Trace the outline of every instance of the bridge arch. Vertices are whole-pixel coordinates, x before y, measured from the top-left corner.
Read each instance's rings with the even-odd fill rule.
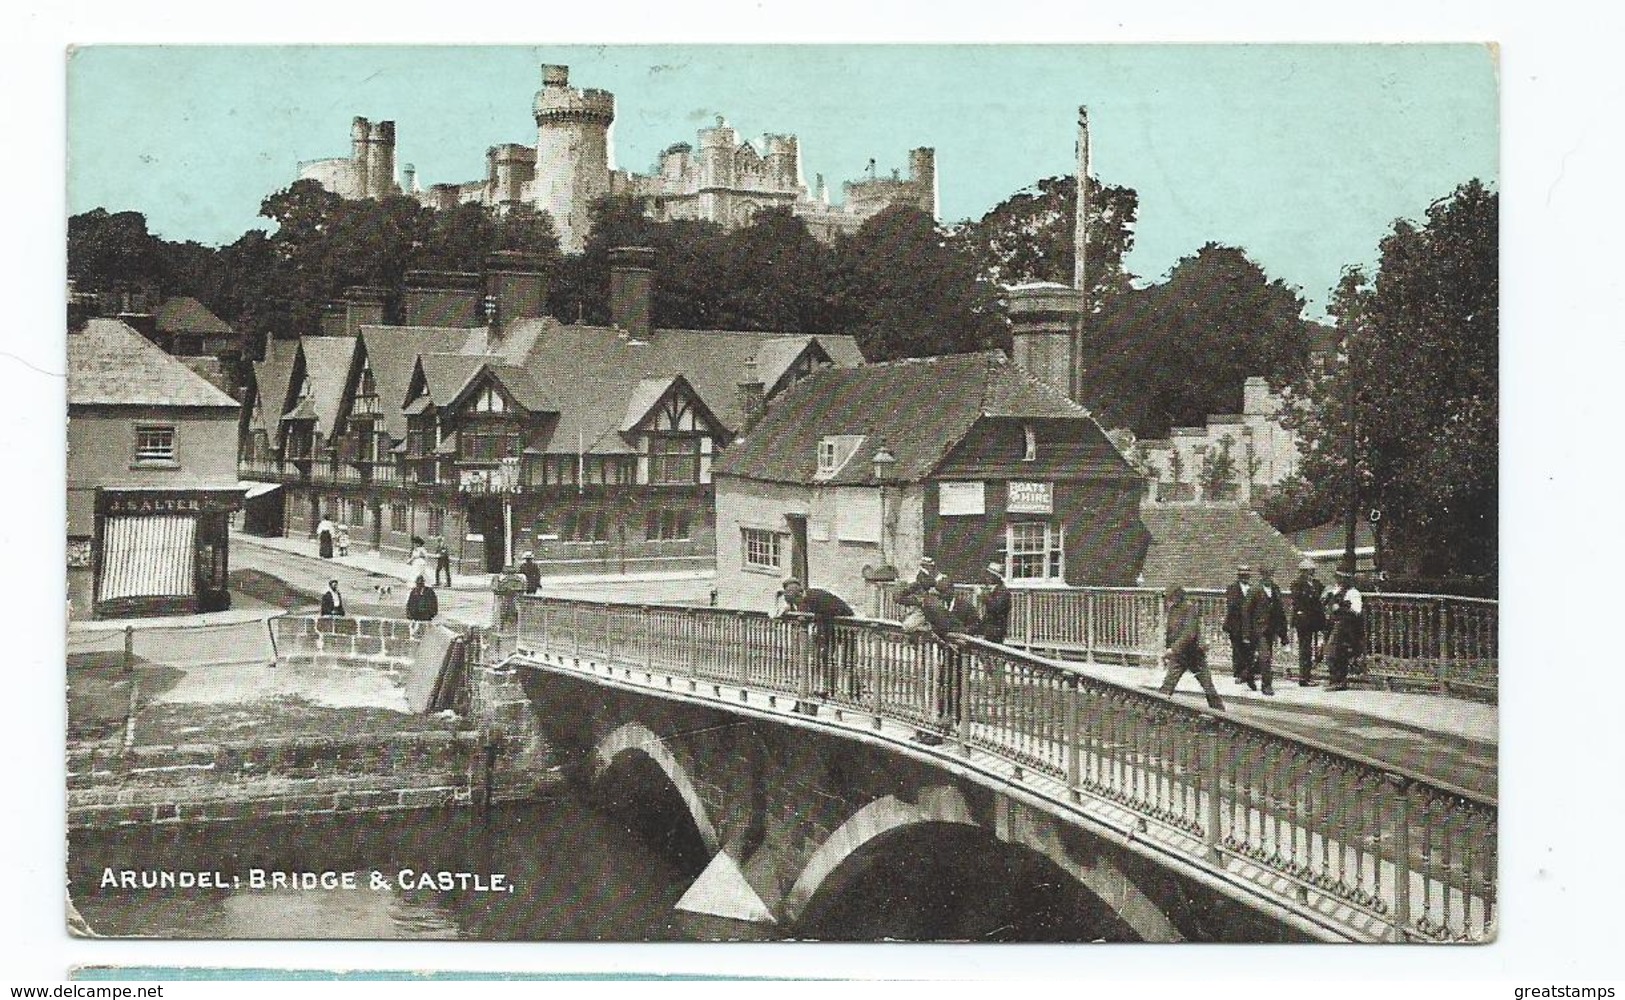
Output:
[[[695,785],[689,774],[662,739],[641,723],[636,721],[623,724],[602,738],[594,749],[593,782],[600,781],[619,758],[631,753],[641,754],[659,768],[683,802],[709,854],[713,855],[721,848],[718,835]]]
[[[1123,872],[1103,856],[1082,861],[1067,849],[1053,823],[1041,820],[1030,810],[1001,798],[991,828],[973,815],[963,794],[953,786],[936,786],[923,789],[912,803],[891,794],[874,800],[856,812],[816,848],[780,906],[787,923],[793,923],[805,917],[812,901],[822,890],[839,888],[831,878],[860,851],[907,828],[933,824],[979,829],[1000,841],[1025,848],[1071,878],[1086,896],[1098,901],[1136,939],[1161,943],[1185,939],[1162,910]]]

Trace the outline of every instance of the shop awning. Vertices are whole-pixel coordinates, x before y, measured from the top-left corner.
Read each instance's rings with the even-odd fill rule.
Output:
[[[269,483],[253,481],[239,481],[238,488],[243,491],[244,499],[252,499],[269,493],[281,488],[281,483]]]
[[[100,578],[97,599],[103,601],[134,597],[166,596],[183,597],[194,594],[195,546],[197,520],[194,516],[112,516],[105,521]]]

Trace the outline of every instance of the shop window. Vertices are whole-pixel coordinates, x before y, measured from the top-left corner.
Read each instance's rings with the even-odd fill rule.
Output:
[[[1007,526],[1007,557],[1009,578],[1013,580],[1061,580],[1063,576],[1063,533],[1060,527],[1049,522],[1033,521],[1020,521]]]
[[[143,424],[136,427],[135,458],[136,464],[172,465],[176,462],[175,427],[171,425]]]
[[[430,535],[443,535],[445,528],[445,509],[440,507],[430,507],[427,516],[427,530]]]
[[[391,532],[404,533],[407,529],[407,512],[405,504],[395,503],[390,505],[389,523]]]
[[[777,532],[759,529],[743,528],[742,535],[744,565],[746,569],[779,571],[782,565],[783,535]]]

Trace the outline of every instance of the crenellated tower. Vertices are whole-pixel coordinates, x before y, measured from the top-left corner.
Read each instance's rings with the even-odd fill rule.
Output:
[[[571,88],[567,65],[543,65],[542,86],[535,96],[533,111],[538,130],[534,174],[529,200],[539,209],[551,213],[564,251],[570,253],[581,252],[590,226],[589,210],[593,201],[609,193],[611,161],[609,132],[615,116],[615,96],[604,90]]]

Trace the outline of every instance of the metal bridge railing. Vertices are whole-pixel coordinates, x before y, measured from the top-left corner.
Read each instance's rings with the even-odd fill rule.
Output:
[[[1386,686],[1494,700],[1498,679],[1498,601],[1438,595],[1363,594],[1364,653],[1359,666],[1369,681]],[[1160,663],[1165,623],[1162,592],[1151,588],[1011,588],[1012,605],[1008,643],[1039,652],[1086,660],[1148,665]],[[1225,600],[1222,590],[1192,589],[1186,593],[1199,610],[1214,670],[1230,668],[1230,645],[1223,631]],[[879,591],[877,618],[900,621],[906,609],[897,604],[894,587]],[[979,588],[960,584],[956,589],[962,597],[975,600]],[[1290,616],[1291,598],[1284,595]],[[1295,659],[1295,650],[1284,659]]]
[[[1475,941],[1492,937],[1496,916],[1497,802],[1440,781],[1299,737],[1094,677],[1020,650],[968,638],[951,645],[883,621],[845,619],[823,624],[728,610],[607,604],[540,597],[518,599],[516,649],[635,665],[664,674],[837,705],[859,719],[869,715],[876,729],[888,720],[942,735],[953,750],[978,750],[1064,783],[1074,801],[1104,800],[1199,843],[1207,862],[1242,858],[1276,876],[1269,882],[1287,906],[1328,900],[1369,917],[1396,939]]]

